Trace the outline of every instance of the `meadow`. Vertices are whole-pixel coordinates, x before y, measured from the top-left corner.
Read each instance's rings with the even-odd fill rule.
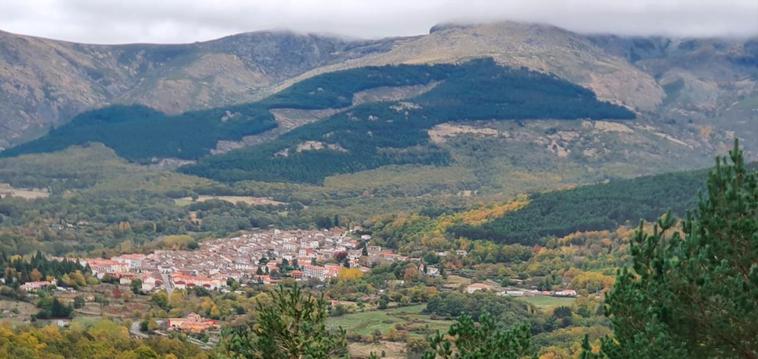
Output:
[[[328,325],[333,328],[340,327],[344,328],[349,333],[364,336],[370,336],[378,331],[385,335],[393,328],[399,332],[405,332],[412,336],[424,336],[433,333],[437,330],[445,332],[453,321],[432,319],[432,315],[424,314],[425,303],[411,306],[391,308],[384,310],[376,310],[347,314],[337,317],[331,317],[328,322]]]

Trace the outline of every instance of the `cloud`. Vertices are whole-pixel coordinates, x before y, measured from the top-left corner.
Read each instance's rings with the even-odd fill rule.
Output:
[[[73,41],[95,43],[156,42],[189,42],[206,40],[241,32],[274,29],[287,29],[299,32],[327,33],[359,38],[372,38],[425,34],[431,26],[444,22],[477,22],[507,20],[547,23],[580,32],[632,35],[702,36],[758,36],[758,0],[440,0],[128,0],[3,0],[0,4],[0,29],[13,32]]]

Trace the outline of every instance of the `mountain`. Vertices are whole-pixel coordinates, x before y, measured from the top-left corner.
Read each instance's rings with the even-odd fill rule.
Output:
[[[254,101],[313,75],[349,68],[395,64],[455,63],[473,58],[490,57],[503,65],[528,68],[553,74],[592,90],[600,99],[622,104],[637,111],[658,114],[663,106],[667,115],[684,113],[688,116],[727,112],[727,121],[736,122],[735,117],[753,114],[748,109],[755,98],[756,40],[637,38],[578,34],[547,25],[501,22],[481,25],[441,25],[433,27],[428,35],[376,40],[347,40],[334,37],[277,32],[246,33],[200,43],[171,45],[138,44],[120,45],[94,45],[65,42],[0,32],[0,128],[0,148],[18,144],[39,136],[85,111],[111,104],[141,104],[169,114]],[[736,100],[740,105],[729,108]]]
[[[547,25],[510,22],[499,22],[489,24],[467,25],[442,25],[433,27],[428,35],[396,40],[388,51],[379,52],[312,70],[291,80],[295,81],[317,73],[353,67],[402,63],[444,63],[457,62],[480,57],[493,57],[499,64],[515,67],[524,67],[543,72],[551,73],[592,90],[602,99],[616,102],[641,111],[650,111],[663,101],[664,92],[651,75],[634,66],[623,58],[608,53],[585,36]]]
[[[393,164],[449,165],[453,160],[449,153],[430,141],[429,132],[434,126],[449,122],[462,123],[491,119],[508,120],[563,119],[633,119],[635,114],[623,107],[598,100],[593,92],[564,80],[532,71],[499,66],[490,58],[467,61],[458,65],[409,65],[366,67],[325,74],[301,82],[287,89],[285,93],[311,80],[316,80],[322,93],[330,94],[314,102],[311,96],[304,96],[296,103],[314,108],[340,107],[334,104],[341,97],[345,99],[355,98],[356,90],[369,90],[403,80],[408,85],[424,85],[436,80],[435,86],[420,94],[397,101],[385,101],[361,104],[323,120],[299,127],[264,145],[250,147],[218,156],[203,158],[198,165],[183,169],[189,173],[226,181],[250,180],[310,182],[321,183],[326,177],[337,174],[358,172]],[[347,83],[357,86],[341,95],[339,90]],[[366,83],[380,76],[389,81]],[[297,93],[308,94],[314,90],[305,90]],[[342,106],[350,105],[356,101],[346,101]]]
[[[758,133],[758,38],[744,40],[736,39],[679,39],[657,38],[627,38],[606,35],[589,37],[591,41],[611,53],[625,58],[637,67],[654,76],[666,93],[664,101],[656,111],[656,116],[664,120],[690,124],[700,130],[704,142],[708,142],[712,131],[727,131],[731,136],[738,135],[749,151],[756,151]]]
[[[489,58],[469,61],[459,65],[391,65],[358,68],[323,74],[302,81],[262,101],[220,109],[189,112],[170,117],[144,107],[115,106],[85,113],[41,138],[5,151],[4,156],[62,150],[70,146],[98,142],[112,148],[121,156],[134,161],[148,162],[152,159],[170,157],[188,160],[196,160],[209,153],[218,141],[236,139],[260,133],[277,126],[271,111],[276,109],[327,110],[355,105],[356,94],[385,87],[422,86],[434,85],[424,92],[401,101],[369,102],[354,106],[316,123],[307,124],[284,135],[268,144],[219,156],[188,171],[226,181],[248,179],[319,182],[329,175],[375,168],[390,164],[443,164],[448,162],[447,156],[429,143],[427,131],[436,125],[452,121],[470,121],[492,119],[524,120],[543,119],[633,119],[635,114],[625,108],[596,100],[595,93],[564,80],[533,71],[502,67]],[[314,157],[330,158],[328,166]]]
[[[241,34],[206,42],[176,45],[131,44],[127,45],[94,45],[66,42],[0,32],[0,140],[0,148],[20,143],[43,134],[50,129],[68,121],[78,113],[112,104],[142,104],[170,114],[176,114],[192,109],[201,109],[251,101],[263,97],[271,86],[313,68],[385,50],[389,41],[348,41],[332,37],[301,35],[285,32],[261,32]]]
[[[88,243],[119,243],[119,223],[129,217],[143,240],[160,231],[211,230],[220,232],[272,224],[298,226],[364,222],[379,214],[460,211],[501,203],[527,193],[530,204],[502,220],[448,228],[457,234],[509,242],[528,242],[542,235],[559,235],[577,228],[606,228],[657,214],[656,197],[686,203],[676,190],[655,191],[636,202],[623,195],[628,187],[644,184],[648,190],[669,177],[627,182],[621,179],[708,167],[739,137],[750,161],[758,151],[758,71],[755,40],[638,38],[577,34],[550,26],[508,23],[435,26],[428,35],[366,41],[279,32],[243,34],[203,43],[179,45],[84,45],[6,34],[0,35],[0,119],[2,146],[14,145],[0,154],[0,186],[7,192],[48,196],[49,200],[24,201],[12,198],[2,214],[19,246],[41,236],[39,223],[22,214],[46,208],[46,223],[96,222],[103,232],[87,232]],[[265,209],[214,201],[200,229],[185,219],[187,212],[174,207],[197,196],[227,196],[229,201],[275,201],[283,206]],[[64,254],[73,238],[64,234],[47,238],[45,246]],[[103,197],[98,209],[83,220],[73,209]],[[611,185],[539,196],[544,192],[606,182]],[[147,206],[171,218],[155,228],[158,218]],[[525,224],[549,229],[536,234],[523,229]],[[608,210],[623,204],[629,211]]]
[[[185,165],[178,171],[201,176],[281,199],[308,192],[307,202],[323,194],[334,199],[329,210],[370,213],[378,207],[352,201],[357,195],[387,204],[380,208],[417,208],[420,203],[468,205],[474,202],[601,181],[709,166],[715,154],[726,152],[735,136],[740,137],[748,158],[754,158],[758,147],[758,75],[756,39],[692,39],[646,38],[578,34],[547,25],[502,22],[489,24],[435,26],[428,35],[367,41],[357,41],[310,35],[265,32],[237,35],[209,42],[181,45],[82,45],[4,34],[4,42],[28,42],[0,55],[0,59],[46,81],[68,79],[56,91],[57,100],[49,100],[42,80],[28,81],[17,72],[4,72],[3,90],[11,83],[26,80],[25,91],[39,90],[43,97],[20,95],[5,89],[0,94],[6,109],[0,123],[13,130],[1,134],[20,144],[1,154],[6,157],[27,153],[51,152],[90,142],[102,142],[119,156],[137,163]],[[205,59],[234,58],[245,65],[236,69]],[[299,185],[277,193],[275,182]],[[91,102],[70,100],[87,95]],[[57,128],[43,135],[53,121]],[[6,116],[16,110],[26,116]],[[95,82],[92,73],[103,74]]]

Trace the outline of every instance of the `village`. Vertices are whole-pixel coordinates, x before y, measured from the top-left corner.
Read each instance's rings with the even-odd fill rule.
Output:
[[[202,241],[196,250],[157,250],[151,253],[130,253],[108,258],[69,258],[90,269],[92,274],[100,280],[124,286],[137,287],[143,293],[148,294],[163,290],[170,294],[174,290],[200,289],[224,292],[232,290],[231,282],[241,286],[274,285],[284,280],[306,282],[312,285],[322,284],[339,277],[341,271],[350,268],[366,273],[376,265],[397,262],[415,263],[419,273],[432,277],[442,277],[444,269],[424,262],[422,258],[399,255],[392,250],[369,244],[372,236],[342,229],[318,230],[281,230],[273,229],[245,232],[233,237]],[[577,293],[573,290],[542,291],[517,287],[505,287],[491,280],[478,282],[470,281],[464,286],[447,288],[471,294],[480,291],[490,291],[499,295],[515,297],[534,296],[575,297]],[[160,323],[168,331],[179,331],[187,333],[200,333],[220,329],[220,323],[215,320],[204,318],[194,312],[180,318],[170,318]],[[73,291],[72,288],[60,288],[55,281],[33,281],[22,284],[20,288],[29,293],[45,288]],[[465,256],[467,251],[459,250],[448,252],[437,252],[438,256]]]
[[[140,280],[144,293],[163,288],[167,290],[201,287],[210,290],[224,289],[229,279],[246,284],[274,284],[283,278],[325,281],[337,277],[343,267],[358,268],[367,272],[371,263],[409,259],[377,246],[359,246],[360,242],[341,230],[293,230],[289,231],[272,230],[243,233],[239,236],[202,242],[197,250],[159,250],[149,254],[126,254],[106,259],[78,259],[82,265],[89,266],[93,274],[100,278],[107,276],[118,279],[121,284],[129,284],[136,279]]]
[[[275,284],[285,278],[301,281],[314,280],[324,282],[337,277],[343,268],[357,268],[367,273],[373,265],[397,261],[418,263],[420,271],[429,276],[438,276],[442,274],[439,267],[425,264],[422,258],[398,255],[392,250],[369,244],[370,234],[354,239],[350,232],[339,229],[326,230],[275,230],[248,232],[236,237],[217,239],[201,243],[198,250],[162,250],[147,254],[126,254],[106,259],[80,259],[81,265],[88,265],[96,276],[101,279],[107,275],[118,280],[126,286],[136,279],[140,280],[142,291],[147,292],[160,289],[173,290],[200,287],[210,290],[224,290],[229,279],[245,284]],[[514,296],[547,295],[566,297],[576,296],[576,291],[570,289],[554,291],[540,291],[533,289],[505,288],[493,283],[471,283],[464,290],[469,293],[481,290],[495,291],[502,295]],[[465,255],[466,251],[458,250],[455,255]],[[446,256],[447,252],[441,252],[436,255]]]

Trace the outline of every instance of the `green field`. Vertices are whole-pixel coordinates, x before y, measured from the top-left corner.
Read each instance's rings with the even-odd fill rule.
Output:
[[[434,320],[428,315],[421,313],[425,307],[424,304],[382,310],[370,311],[348,314],[342,316],[330,318],[328,322],[329,327],[335,328],[340,327],[344,328],[348,334],[358,334],[364,336],[369,336],[377,330],[385,335],[392,327],[399,331],[405,331],[412,335],[417,335],[424,336],[437,330],[446,331],[452,322],[447,320]]]
[[[558,306],[571,306],[577,298],[554,297],[548,296],[531,296],[529,297],[517,297],[518,300],[522,300],[532,305],[545,312],[547,312]]]

